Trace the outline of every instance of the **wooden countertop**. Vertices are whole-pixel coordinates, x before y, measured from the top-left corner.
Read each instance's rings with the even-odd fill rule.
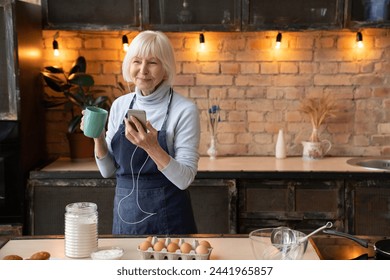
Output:
[[[284,159],[277,159],[274,157],[221,157],[211,161],[208,157],[201,157],[199,161],[198,172],[339,172],[378,173],[383,173],[388,171],[368,169],[348,164],[346,161],[352,157],[328,157],[318,160],[304,160],[300,157],[288,157]],[[69,171],[83,172],[84,171],[99,171],[94,160],[94,159],[78,162],[74,162],[67,158],[61,158],[46,166],[39,171],[44,172]]]
[[[51,259],[70,259],[64,255],[64,240],[62,237],[54,238],[41,238],[21,238],[9,240],[0,250],[0,261],[4,256],[13,254],[18,255],[24,258],[28,258],[33,254],[40,251],[48,251],[51,255]],[[184,237],[184,240],[191,243],[193,239],[210,241],[209,242],[213,248],[210,257],[211,260],[254,260],[255,258],[253,254],[249,238],[248,236],[240,236],[220,237]],[[136,247],[146,238],[126,237],[109,238],[98,238],[99,247],[119,247],[124,249],[124,254],[122,259],[131,260],[138,260],[142,259]],[[308,260],[318,260],[320,259],[313,245],[309,241],[308,247],[303,259]]]

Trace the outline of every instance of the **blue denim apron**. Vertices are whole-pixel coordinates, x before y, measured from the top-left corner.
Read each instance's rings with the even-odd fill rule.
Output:
[[[143,149],[131,143],[125,136],[125,126],[122,122],[111,143],[114,157],[116,162],[119,167],[116,174],[116,178],[117,182],[114,201],[113,222],[113,234],[189,234],[198,232],[197,231],[188,190],[181,190],[166,178],[158,169],[154,162]],[[166,124],[169,112],[169,109],[173,93],[171,88],[170,93],[167,111],[161,130],[158,133],[158,141],[162,148],[168,153],[166,137]],[[136,98],[136,94],[129,107],[132,108]]]

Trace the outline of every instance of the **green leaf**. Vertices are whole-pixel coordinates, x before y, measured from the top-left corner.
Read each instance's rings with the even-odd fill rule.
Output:
[[[108,101],[108,97],[106,96],[101,96],[97,97],[94,101],[92,105],[99,107],[102,107],[103,104],[106,103],[107,99]]]
[[[69,124],[68,129],[68,133],[72,133],[76,131],[79,126],[79,125],[81,121],[82,115],[77,115],[73,117]]]
[[[58,77],[50,73],[44,72],[42,72],[42,73],[44,80],[49,87],[53,90],[57,92],[62,92],[64,89],[64,87],[66,84],[63,79],[61,79]]]
[[[86,71],[86,60],[83,56],[79,56],[81,57],[78,57],[72,66],[71,71],[70,69],[69,75],[73,74],[74,73],[85,73]]]
[[[89,87],[94,85],[94,80],[92,76],[88,74],[84,73],[72,73],[68,78],[69,83],[76,85],[81,86]]]
[[[81,97],[76,94],[74,94],[70,92],[64,92],[65,95],[71,102],[79,107],[82,107],[83,109],[85,101],[84,98]]]
[[[64,71],[62,67],[52,66],[47,66],[43,68],[45,69],[45,71],[52,73],[58,74],[62,73],[60,74],[64,73]]]

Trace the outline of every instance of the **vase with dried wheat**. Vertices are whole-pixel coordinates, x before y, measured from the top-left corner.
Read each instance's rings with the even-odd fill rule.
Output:
[[[309,141],[303,141],[302,144],[304,149],[303,152],[303,159],[317,159],[321,158],[330,150],[331,146],[331,142],[327,140],[320,140],[319,133],[319,128],[324,122],[330,118],[335,117],[337,109],[335,100],[328,95],[320,98],[307,98],[302,101],[300,106],[299,111],[309,115],[312,126],[312,132]]]
[[[310,137],[310,142],[319,142],[319,138],[318,131],[320,127],[324,122],[330,118],[335,117],[337,109],[336,107],[336,103],[334,99],[328,95],[318,98],[307,98],[302,101],[300,106],[299,111],[309,115],[312,126],[312,133]]]

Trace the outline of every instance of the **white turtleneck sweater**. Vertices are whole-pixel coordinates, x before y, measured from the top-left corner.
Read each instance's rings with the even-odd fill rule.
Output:
[[[167,121],[167,144],[171,159],[169,163],[161,172],[175,185],[181,189],[186,189],[193,181],[197,172],[199,156],[198,150],[200,138],[200,125],[198,108],[192,101],[174,92],[170,106],[169,115]],[[108,121],[108,127],[106,135],[106,140],[109,151],[108,155],[103,158],[96,158],[97,165],[103,177],[107,178],[113,176],[116,171],[112,154],[111,141],[124,119],[134,94],[138,95],[132,109],[138,109],[145,110],[147,119],[155,129],[160,130],[162,126],[167,110],[169,95],[169,86],[163,84],[153,94],[144,97],[138,89],[134,92],[118,97],[112,104]]]

